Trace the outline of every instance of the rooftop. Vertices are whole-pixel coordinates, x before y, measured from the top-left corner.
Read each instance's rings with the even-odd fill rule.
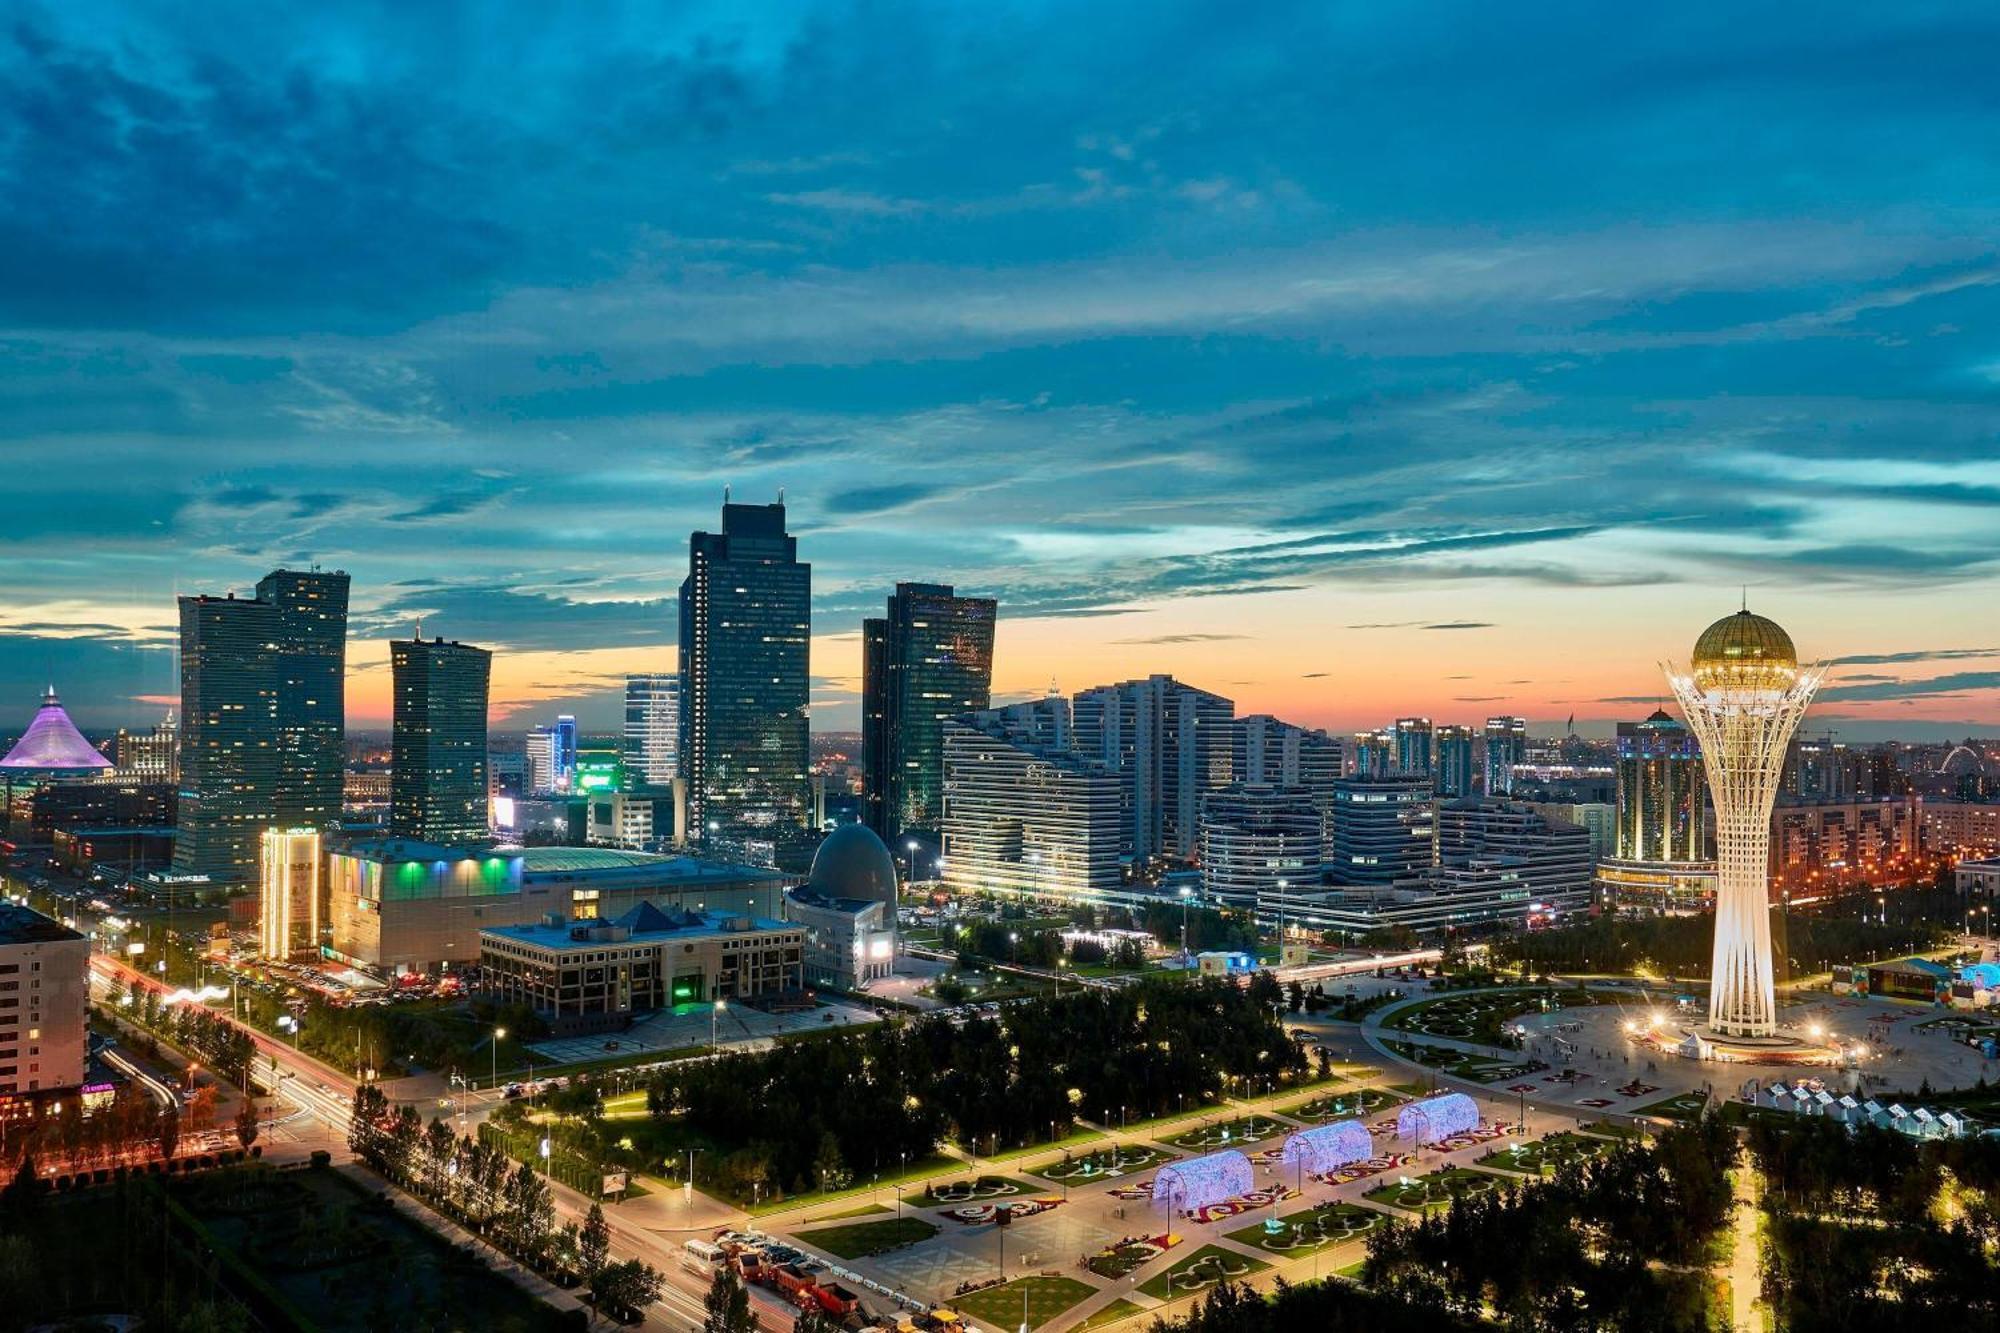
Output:
[[[481,934],[553,950],[587,949],[618,941],[588,938],[592,928],[621,927],[627,932],[627,940],[640,942],[665,936],[681,940],[793,928],[789,923],[763,918],[731,914],[684,912],[662,909],[650,903],[641,903],[614,920],[559,921],[483,928]]]
[[[81,934],[25,906],[0,901],[0,944],[24,944],[80,940],[84,938]]]

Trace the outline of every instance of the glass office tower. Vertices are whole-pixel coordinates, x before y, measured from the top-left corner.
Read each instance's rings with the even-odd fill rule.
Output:
[[[997,602],[992,598],[959,597],[949,585],[899,583],[883,619],[864,621],[863,692],[864,813],[885,841],[905,831],[937,832],[942,820],[942,729],[945,719],[986,709],[990,706],[992,659]]]
[[[487,775],[487,713],[491,654],[477,647],[438,640],[392,641],[393,711],[390,834],[454,848],[484,842],[489,838]]]

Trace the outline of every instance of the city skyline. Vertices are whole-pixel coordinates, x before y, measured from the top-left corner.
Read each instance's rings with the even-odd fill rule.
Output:
[[[569,712],[611,728],[624,675],[672,670],[681,543],[720,499],[787,500],[814,582],[813,726],[857,728],[861,622],[900,581],[938,581],[999,602],[995,702],[1168,671],[1256,711],[1341,731],[1412,713],[1473,725],[1496,711],[1608,729],[1651,711],[1672,632],[1749,597],[1841,662],[1814,718],[1854,739],[1976,733],[2000,718],[2000,651],[1973,613],[2000,597],[1993,442],[1993,166],[1969,148],[1946,171],[1909,142],[1975,143],[1991,17],[1869,13],[1818,32],[1730,15],[1643,16],[1593,37],[1561,11],[1419,23],[1274,5],[1255,14],[1020,11],[993,25],[915,9],[690,10],[662,25],[515,14],[477,34],[422,13],[273,17],[259,9],[193,32],[115,4],[115,23],[43,6],[0,40],[0,104],[23,131],[0,147],[2,432],[22,460],[0,512],[11,594],[0,614],[0,694],[27,708],[51,679],[91,730],[150,723],[174,694],[173,599],[316,563],[352,572],[349,725],[388,725],[388,641],[415,629],[492,647],[498,721]]]

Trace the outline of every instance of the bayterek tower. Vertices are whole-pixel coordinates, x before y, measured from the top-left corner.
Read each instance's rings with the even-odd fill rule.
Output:
[[[1770,823],[1789,743],[1823,678],[1823,666],[1801,668],[1791,637],[1776,622],[1745,609],[1709,625],[1697,640],[1686,675],[1666,666],[1668,680],[1699,743],[1715,811],[1718,879],[1708,1037],[1756,1041],[1778,1039],[1768,889]]]

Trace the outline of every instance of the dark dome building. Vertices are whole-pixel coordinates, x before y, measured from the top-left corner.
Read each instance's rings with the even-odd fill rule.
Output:
[[[806,927],[806,979],[811,985],[852,992],[893,974],[898,920],[896,871],[883,840],[863,824],[842,825],[822,842],[813,859],[807,882],[787,895],[786,917]]]
[[[822,897],[887,903],[893,907],[897,900],[897,879],[893,859],[879,835],[862,824],[846,824],[839,827],[821,843],[813,859],[806,886]]]

